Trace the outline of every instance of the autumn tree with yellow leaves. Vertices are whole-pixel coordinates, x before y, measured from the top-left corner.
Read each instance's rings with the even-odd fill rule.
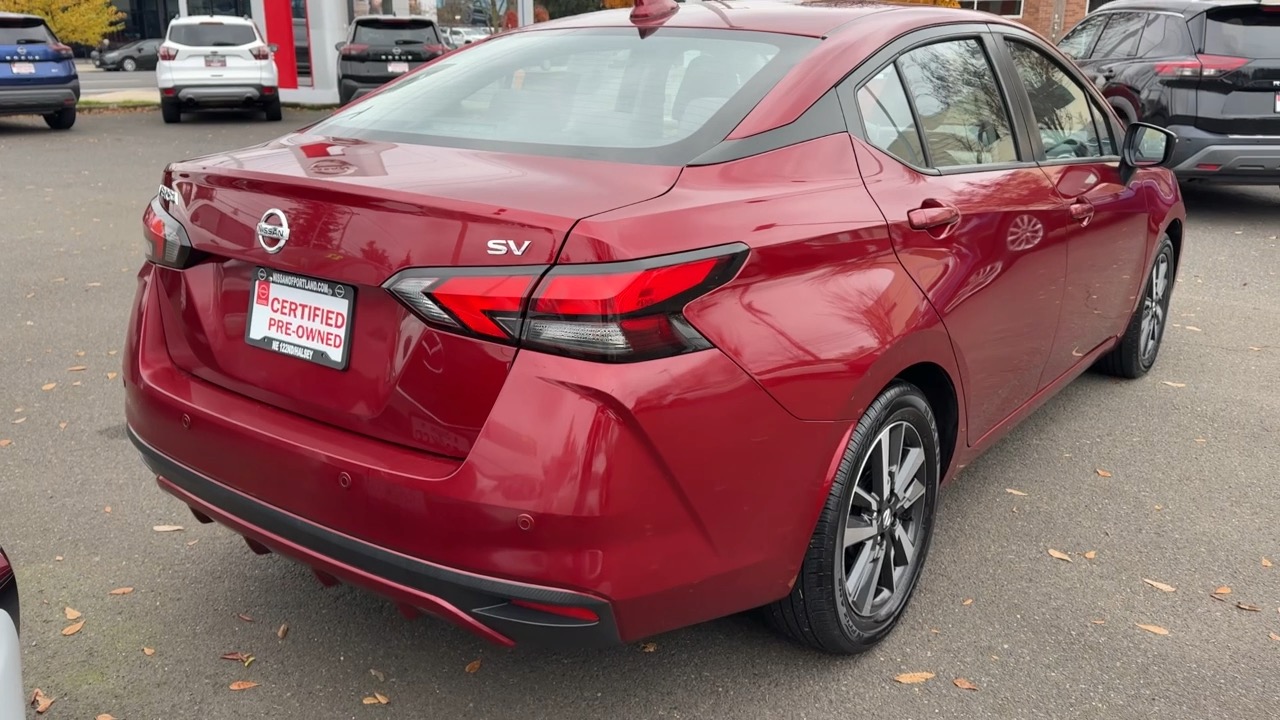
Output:
[[[125,15],[109,0],[0,0],[0,11],[23,13],[43,17],[61,42],[84,45],[95,45],[108,35],[122,28]]]

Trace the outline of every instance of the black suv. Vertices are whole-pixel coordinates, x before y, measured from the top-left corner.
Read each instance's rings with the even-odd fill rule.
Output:
[[[338,77],[340,102],[344,105],[448,51],[442,40],[435,23],[427,18],[372,15],[357,18],[348,29],[346,40],[338,43],[339,57]]]
[[[1280,184],[1280,0],[1114,0],[1084,19],[1058,45],[1095,80],[1124,122],[1142,121],[1166,127],[1179,137],[1170,166],[1180,179],[1213,181],[1235,184]]]

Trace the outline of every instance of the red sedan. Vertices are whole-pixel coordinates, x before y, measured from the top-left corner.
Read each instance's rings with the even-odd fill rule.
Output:
[[[893,629],[922,573],[940,484],[1087,368],[1136,379],[1156,362],[1183,240],[1184,204],[1166,163],[1174,141],[1163,129],[1121,124],[1092,85],[1052,46],[1024,27],[987,14],[929,7],[643,2],[637,7],[535,25],[454,51],[313,125],[258,147],[171,164],[144,218],[148,258],[139,275],[125,364],[128,431],[166,492],[246,537],[257,552],[277,551],[312,566],[323,581],[359,584],[501,643],[614,644],[757,607],[796,640],[830,652],[863,652]]]

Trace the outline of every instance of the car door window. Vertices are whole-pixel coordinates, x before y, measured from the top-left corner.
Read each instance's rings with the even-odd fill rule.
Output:
[[[1182,18],[1169,15],[1151,15],[1143,31],[1137,50],[1137,57],[1148,58],[1175,57],[1190,54],[1189,35],[1185,22]]]
[[[924,154],[917,126],[899,74],[894,65],[889,65],[857,89],[856,101],[867,140],[873,145],[909,164],[922,168],[928,164]]]
[[[1059,49],[1065,54],[1077,60],[1085,59],[1094,42],[1104,27],[1106,20],[1106,16],[1095,16],[1084,20],[1071,31],[1058,45]]]
[[[1018,75],[1029,97],[1046,158],[1050,160],[1097,157],[1115,154],[1115,146],[1104,115],[1095,105],[1084,90],[1058,63],[1041,51],[1023,42],[1008,39],[1008,46]]]
[[[1144,23],[1144,15],[1139,13],[1115,13],[1109,15],[1109,21],[1104,29],[1092,54],[1092,58],[1126,58],[1135,57]]]
[[[991,63],[981,43],[975,38],[940,42],[915,49],[900,57],[896,66],[914,106],[930,165],[939,168],[1014,162],[1019,161],[1018,150],[1012,134],[1010,116]]]

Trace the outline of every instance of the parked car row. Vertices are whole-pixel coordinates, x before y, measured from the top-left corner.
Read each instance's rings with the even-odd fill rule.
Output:
[[[49,127],[56,130],[68,130],[75,124],[81,88],[72,49],[59,41],[43,19],[34,15],[0,12],[0,115],[41,115]]]

